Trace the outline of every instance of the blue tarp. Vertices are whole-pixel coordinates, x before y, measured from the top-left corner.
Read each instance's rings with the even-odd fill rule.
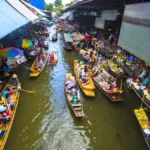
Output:
[[[0,39],[1,39],[13,31],[22,26],[30,22],[30,20],[29,20],[22,15],[18,12],[10,5],[4,0],[0,0]]]

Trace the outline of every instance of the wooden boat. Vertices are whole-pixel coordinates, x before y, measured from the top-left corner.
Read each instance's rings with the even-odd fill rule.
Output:
[[[49,60],[49,64],[52,65],[56,65],[58,61],[58,51],[52,51],[49,56],[51,56],[52,52],[54,55],[54,57],[55,61],[51,62],[53,61]]]
[[[83,108],[83,99],[82,99],[79,87],[76,85],[78,95],[77,93],[78,101],[78,103],[77,104],[73,104],[72,101],[73,95],[71,93],[67,93],[67,87],[65,84],[65,93],[66,99],[70,107],[74,113],[76,117],[84,117],[85,115]],[[66,83],[68,81],[67,76],[66,74]]]
[[[132,88],[136,94],[142,102],[143,103],[149,108],[150,108],[150,101],[147,97],[143,95],[143,91],[142,90],[138,90],[133,86],[135,85],[131,85]]]
[[[73,44],[72,46],[73,41],[71,37],[71,34],[65,33],[64,34],[64,48],[67,50],[72,50],[73,48]]]
[[[49,48],[49,46],[48,42],[45,41],[44,44],[44,48],[47,49]]]
[[[92,72],[91,75],[96,86],[103,94],[113,102],[125,101],[124,100],[122,96],[122,92],[121,88],[119,89],[118,87],[114,88],[111,88],[107,90],[104,86],[104,81],[106,84],[106,82],[103,76],[100,72],[100,70],[98,70],[96,75],[92,75]],[[102,69],[103,73],[109,75],[105,77],[108,79],[109,77],[115,80],[107,71],[102,68],[101,71]],[[121,83],[122,85],[122,80]]]
[[[9,122],[10,123],[5,124],[7,123],[3,123],[1,127],[0,125],[0,132],[1,130],[0,135],[0,150],[3,150],[5,146],[11,130],[13,124],[17,109],[19,101],[20,93],[20,91],[17,92],[19,93],[13,93],[11,96],[13,97],[15,104],[14,109],[10,111],[10,112],[12,116]],[[2,95],[2,93],[6,88],[10,86],[11,85],[6,85],[1,93]]]
[[[28,76],[32,77],[36,77],[42,72],[46,65],[48,58],[49,54],[48,56],[48,53],[46,53],[46,59],[41,69],[36,70],[35,67],[36,67],[36,63],[37,59],[34,61],[30,69],[30,75]]]
[[[137,113],[135,112],[136,110],[135,108],[134,113],[140,127],[140,129],[144,138],[145,141],[148,147],[149,150],[150,148],[150,136],[146,134],[141,126],[140,122],[139,121]],[[146,117],[146,122],[148,122],[148,119]],[[140,107],[139,111],[141,109]]]
[[[71,43],[69,43],[65,42],[64,45],[64,49],[69,50],[69,51],[72,50],[72,46]]]
[[[52,39],[52,41],[57,41],[58,38],[56,34],[53,34]]]
[[[77,60],[74,60],[74,71],[76,78],[77,81],[80,87],[86,96],[89,96],[94,97],[95,96],[95,92],[94,91],[95,87],[92,79],[90,75],[89,76],[89,72],[88,75],[89,83],[85,85],[82,84],[80,79],[79,78],[79,73],[77,69],[77,62],[78,64]]]

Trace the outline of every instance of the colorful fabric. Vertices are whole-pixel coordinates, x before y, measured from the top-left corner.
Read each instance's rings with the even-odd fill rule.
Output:
[[[3,58],[13,58],[19,55],[23,55],[23,50],[13,47],[7,47],[9,48],[5,48],[0,51],[0,57]]]

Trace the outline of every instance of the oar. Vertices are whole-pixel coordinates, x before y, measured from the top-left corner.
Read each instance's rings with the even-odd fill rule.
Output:
[[[8,84],[10,86],[17,88],[17,89],[31,94],[35,94],[37,92],[33,90],[32,91],[24,90],[26,89],[21,89],[15,86]]]

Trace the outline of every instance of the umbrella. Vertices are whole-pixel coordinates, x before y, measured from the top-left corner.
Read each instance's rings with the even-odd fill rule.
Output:
[[[74,43],[76,41],[80,41],[86,38],[83,36],[83,35],[75,33],[73,33],[69,36],[73,39]]]
[[[19,55],[23,55],[23,50],[13,47],[7,47],[9,48],[5,48],[0,51],[0,57],[3,58],[13,58]]]
[[[15,44],[19,47],[24,48],[28,48],[33,46],[33,43],[29,40],[26,39],[22,39],[20,40]]]

